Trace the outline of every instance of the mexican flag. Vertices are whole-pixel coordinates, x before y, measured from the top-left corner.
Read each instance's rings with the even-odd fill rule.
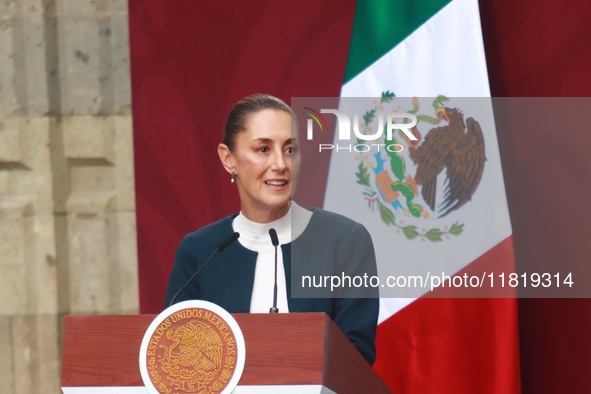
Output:
[[[359,128],[369,134],[377,131],[379,117],[394,113],[414,113],[418,124],[411,130],[418,138],[414,141],[401,133],[395,134],[396,142],[404,148],[401,152],[377,151],[368,141],[356,140],[350,147],[331,152],[329,176],[324,206],[328,210],[342,213],[364,224],[373,237],[381,280],[389,276],[398,277],[397,288],[380,288],[382,296],[377,341],[378,353],[375,368],[395,393],[520,393],[517,305],[516,298],[499,298],[494,288],[500,285],[500,275],[514,270],[512,236],[493,117],[477,0],[358,0],[345,79],[342,87],[340,108],[346,110],[351,97],[374,98],[354,107],[361,110]],[[419,276],[430,285],[437,284],[432,278],[456,275],[465,280],[454,282],[460,289],[425,286],[410,283],[410,278]],[[470,292],[465,289],[479,287],[485,280],[492,293]],[[343,146],[345,142],[335,140],[333,144]],[[432,164],[441,160],[439,168]]]

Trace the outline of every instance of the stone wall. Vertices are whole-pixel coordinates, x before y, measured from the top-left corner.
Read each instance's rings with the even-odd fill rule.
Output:
[[[60,379],[62,322],[64,314],[113,314],[138,312],[138,298],[136,237],[127,4],[126,0],[0,0],[0,350],[0,391],[5,394],[60,393]]]

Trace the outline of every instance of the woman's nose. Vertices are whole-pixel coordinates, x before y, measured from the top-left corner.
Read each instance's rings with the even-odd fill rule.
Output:
[[[273,155],[272,164],[272,169],[276,171],[283,172],[286,168],[286,159],[284,156],[282,151],[278,152],[277,152]]]

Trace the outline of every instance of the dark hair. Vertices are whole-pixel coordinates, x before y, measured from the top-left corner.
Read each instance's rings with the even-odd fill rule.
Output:
[[[282,100],[271,95],[265,94],[253,94],[242,99],[236,103],[230,111],[226,121],[223,139],[223,143],[228,147],[230,151],[234,151],[235,142],[237,134],[246,130],[246,124],[250,115],[269,109],[285,111],[291,115],[293,119],[297,122],[296,116],[292,109]]]

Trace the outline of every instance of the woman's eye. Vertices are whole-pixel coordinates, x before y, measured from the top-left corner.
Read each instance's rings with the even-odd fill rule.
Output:
[[[265,146],[258,148],[258,151],[262,153],[267,153],[269,150],[269,148]]]
[[[286,149],[287,154],[293,155],[298,153],[299,149],[299,147],[295,146],[291,146]]]

